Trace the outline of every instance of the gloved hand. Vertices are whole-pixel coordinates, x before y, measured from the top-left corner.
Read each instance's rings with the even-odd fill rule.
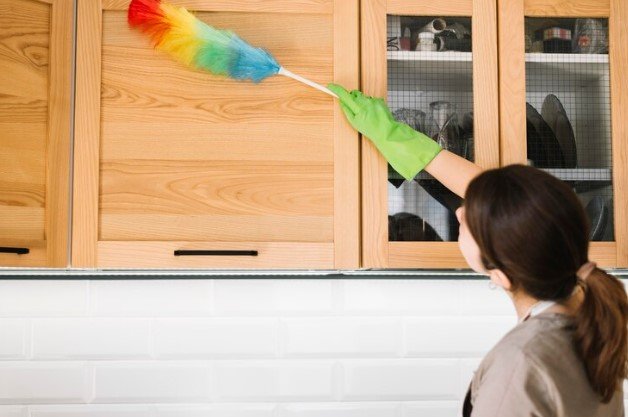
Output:
[[[365,136],[369,138],[393,168],[401,175],[408,180],[414,178],[442,149],[434,140],[404,124],[396,121],[390,111],[384,100],[367,96],[357,90],[349,92],[340,85],[328,84],[328,88],[339,97],[340,105],[346,117],[352,126]]]

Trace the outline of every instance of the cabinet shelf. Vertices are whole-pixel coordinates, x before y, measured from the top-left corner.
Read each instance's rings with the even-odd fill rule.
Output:
[[[418,61],[449,62],[453,61],[462,62],[472,62],[472,52],[466,52],[446,51],[442,52],[422,51],[387,51],[387,57],[389,61]]]
[[[568,91],[578,89],[588,85],[593,86],[602,79],[609,76],[609,59],[607,54],[559,54],[537,53],[525,53],[526,71],[526,76],[528,80],[538,80],[532,84],[541,85],[551,85],[558,89],[564,88]]]
[[[543,170],[560,179],[566,181],[598,181],[607,182],[612,180],[611,168],[578,168],[572,169],[550,168]]]
[[[442,92],[447,91],[458,93],[462,91],[472,93],[472,73],[473,69],[471,52],[456,52],[452,51],[438,52],[412,51],[387,51],[387,61],[389,76],[389,84],[393,84],[392,89],[396,89],[400,83],[391,82],[390,75],[394,77],[403,76],[401,84],[406,92],[412,90],[429,92],[438,91]]]
[[[555,63],[572,64],[576,63],[581,64],[609,64],[608,54],[574,54],[552,53],[525,53],[525,62],[550,63]]]

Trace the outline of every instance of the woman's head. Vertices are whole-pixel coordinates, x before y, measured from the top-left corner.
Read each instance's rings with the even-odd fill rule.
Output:
[[[461,249],[471,266],[479,272],[498,270],[508,277],[513,291],[521,289],[533,297],[548,300],[559,300],[571,294],[577,282],[576,272],[587,261],[588,241],[588,222],[583,208],[574,192],[563,182],[540,170],[520,165],[512,165],[507,167],[484,172],[472,181],[466,192],[464,207],[458,214],[461,221],[460,240]]]
[[[483,172],[471,182],[466,192],[464,206],[456,212],[460,222],[459,246],[468,263],[474,270],[496,276],[506,282],[508,289],[514,292],[522,291],[536,299],[560,301],[568,298],[579,283],[585,290],[584,301],[578,312],[574,338],[577,351],[583,360],[592,387],[606,402],[610,399],[626,375],[628,339],[628,300],[622,282],[596,267],[584,283],[577,276],[578,270],[588,262],[589,224],[583,208],[575,193],[563,182],[540,170],[522,165],[513,165]]]

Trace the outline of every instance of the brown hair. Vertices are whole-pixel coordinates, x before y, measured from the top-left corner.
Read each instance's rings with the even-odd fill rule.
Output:
[[[576,318],[575,347],[584,363],[587,375],[592,387],[601,397],[604,403],[609,402],[627,375],[628,345],[628,298],[623,284],[615,277],[595,268],[584,283],[575,273],[588,261],[589,231],[590,225],[579,199],[569,186],[549,174],[537,169],[521,165],[511,165],[506,167],[483,172],[470,183],[465,196],[465,217],[469,230],[479,247],[485,269],[500,269],[511,280],[514,291],[521,289],[536,299],[560,301],[571,295],[577,285],[582,285],[585,291],[585,298]]]

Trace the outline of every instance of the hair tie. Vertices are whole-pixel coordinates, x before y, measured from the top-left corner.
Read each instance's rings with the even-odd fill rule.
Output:
[[[576,274],[579,280],[584,281],[586,280],[597,266],[595,262],[592,262],[588,261],[580,267]]]

